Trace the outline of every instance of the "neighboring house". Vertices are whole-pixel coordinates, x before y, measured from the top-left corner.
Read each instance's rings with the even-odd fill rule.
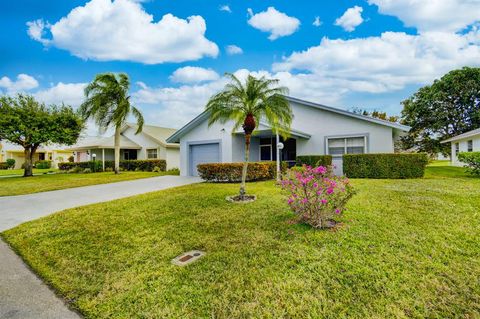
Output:
[[[120,160],[166,159],[167,165],[167,169],[179,168],[179,144],[166,142],[167,137],[175,133],[175,129],[161,127],[148,125],[144,125],[142,132],[136,135],[137,125],[128,123],[121,129],[120,146]],[[107,137],[85,138],[77,144],[68,149],[75,152],[74,162],[79,162],[92,160],[94,156],[96,160],[104,161],[114,160],[114,136]]]
[[[451,143],[451,161],[452,165],[458,166],[462,166],[465,164],[458,160],[458,154],[461,152],[480,152],[480,129],[476,129],[471,131],[464,133],[443,141],[440,143]]]
[[[329,154],[333,156],[333,164],[337,167],[336,173],[340,174],[342,169],[342,155],[348,153],[394,153],[394,141],[410,129],[407,126],[357,114],[343,110],[290,97],[288,97],[294,116],[290,138],[284,142],[284,148],[281,153],[281,160],[294,162],[297,155],[318,155]],[[244,138],[241,130],[232,133],[233,123],[215,123],[208,128],[208,112],[203,112],[166,140],[170,143],[180,143],[180,167],[181,175],[197,175],[196,166],[201,163],[216,162],[242,162],[244,158]],[[250,161],[267,161],[276,160],[276,135],[264,122],[260,122],[251,142]]]
[[[65,146],[55,145],[40,146],[35,153],[33,161],[34,163],[41,160],[48,160],[52,162],[52,168],[57,168],[58,163],[61,162],[67,161],[69,157],[73,155],[73,152],[65,149]],[[24,150],[20,145],[15,144],[4,141],[0,142],[0,162],[4,162],[8,159],[15,159],[15,169],[20,169],[25,161]]]

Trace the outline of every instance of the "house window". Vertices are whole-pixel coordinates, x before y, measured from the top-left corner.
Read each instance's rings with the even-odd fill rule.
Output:
[[[340,156],[344,154],[362,154],[366,152],[366,138],[364,135],[359,137],[332,138],[327,138],[327,151],[329,155],[336,156]]]
[[[457,143],[459,142],[455,143],[455,155],[458,155],[459,151],[459,143]]]
[[[136,160],[137,158],[137,150],[123,150],[124,160]]]
[[[469,140],[467,143],[467,148],[468,152],[473,152],[473,140]]]
[[[147,159],[157,159],[157,149],[147,149]]]

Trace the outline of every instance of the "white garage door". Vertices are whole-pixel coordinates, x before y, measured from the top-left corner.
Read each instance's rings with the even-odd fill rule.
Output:
[[[197,167],[198,164],[207,163],[215,163],[220,162],[220,152],[219,143],[211,143],[207,144],[190,145],[190,157],[189,161],[190,165],[190,176],[198,176]]]

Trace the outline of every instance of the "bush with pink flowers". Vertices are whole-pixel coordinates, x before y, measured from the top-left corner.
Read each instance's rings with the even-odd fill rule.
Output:
[[[313,168],[309,166],[303,166],[303,169],[299,170],[290,171],[281,182],[282,187],[287,193],[287,200],[288,204],[292,210],[299,218],[301,222],[304,222],[316,228],[326,228],[335,225],[335,217],[341,215],[349,199],[354,195],[355,191],[347,178],[333,175],[331,168],[321,166]]]

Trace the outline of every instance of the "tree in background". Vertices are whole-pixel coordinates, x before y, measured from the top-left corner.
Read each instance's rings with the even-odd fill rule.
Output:
[[[465,68],[452,71],[437,80],[431,85],[420,88],[415,94],[403,102],[402,123],[411,126],[409,134],[402,139],[402,147],[406,149],[413,148],[433,155],[440,152],[446,155],[450,153],[449,145],[440,144],[441,141],[480,127],[480,68],[463,67]]]
[[[120,134],[121,128],[126,122],[128,117],[132,115],[136,118],[137,124],[137,129],[136,134],[140,133],[143,129],[144,119],[142,114],[136,107],[131,104],[129,94],[130,82],[127,74],[122,73],[118,74],[108,73],[98,74],[95,78],[85,89],[85,95],[86,99],[80,107],[80,112],[85,120],[89,119],[93,119],[101,131],[105,132],[108,128],[113,127],[115,131],[114,140],[115,164],[115,174],[119,174],[120,152]]]
[[[245,186],[247,174],[251,136],[261,119],[265,119],[272,129],[273,132],[278,132],[286,137],[290,132],[290,126],[293,118],[292,111],[289,104],[284,95],[288,93],[288,88],[278,86],[279,81],[275,79],[257,78],[249,75],[243,84],[235,75],[227,73],[226,76],[231,80],[222,91],[211,97],[207,104],[206,109],[210,114],[208,124],[209,126],[218,121],[222,123],[229,121],[234,121],[234,131],[241,127],[243,128],[245,135],[245,159],[242,171],[242,178],[238,200],[245,200]]]
[[[393,116],[389,115],[388,116],[386,112],[382,112],[375,110],[371,112],[365,109],[359,108],[353,108],[351,111],[356,114],[360,114],[361,115],[379,119],[391,122],[399,122],[400,118],[397,116]]]
[[[64,105],[60,106],[53,105],[47,106],[43,103],[37,102],[32,96],[19,94],[15,97],[4,96],[0,97],[0,140],[6,140],[12,143],[20,145],[24,148],[25,161],[24,166],[24,177],[33,176],[33,159],[39,147],[51,143],[66,145],[71,145],[76,143],[82,130],[84,127],[84,123],[80,115],[69,106]]]

